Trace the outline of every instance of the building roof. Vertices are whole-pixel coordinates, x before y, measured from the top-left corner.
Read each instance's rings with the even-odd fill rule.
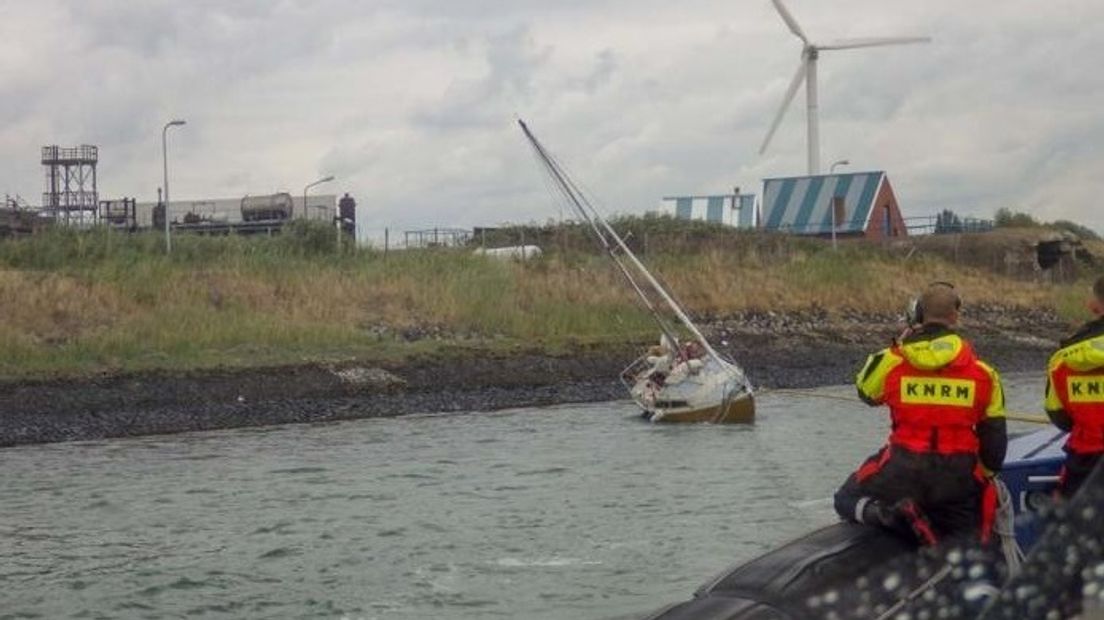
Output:
[[[844,218],[838,223],[837,232],[846,233],[862,232],[866,229],[878,191],[886,176],[884,171],[864,172],[764,179],[763,198],[763,229],[778,230],[802,234],[819,234],[832,232],[832,199],[841,196],[844,200]]]
[[[742,194],[730,194],[667,196],[663,197],[664,205],[660,212],[672,213],[678,219],[696,219],[725,224],[742,228],[755,228],[758,224],[755,194]]]

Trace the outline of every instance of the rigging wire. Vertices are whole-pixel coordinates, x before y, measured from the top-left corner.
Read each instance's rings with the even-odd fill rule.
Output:
[[[552,178],[561,196],[589,226],[606,252],[641,299],[656,321],[664,335],[679,352],[680,348],[678,338],[673,328],[660,313],[653,302],[621,259],[618,250],[624,251],[630,258],[634,258],[617,235],[578,187],[570,178],[559,163],[532,134],[522,120],[518,118],[518,122],[530,143],[538,160]],[[645,277],[649,275],[636,260],[635,267],[642,272]]]
[[[610,255],[614,259],[651,310],[651,303],[613,251],[609,238],[613,239],[617,248],[627,256],[638,272],[648,281],[654,292],[660,296],[711,357],[723,366],[731,366],[746,382],[746,377],[741,369],[722,358],[689,319],[687,313],[676,300],[670,296],[662,286],[631,251],[612,227],[602,216],[570,178],[566,176],[555,160],[529,130],[523,121],[519,119],[519,124],[532,145],[546,161],[546,166],[550,172],[572,197],[572,202],[580,213],[596,231]],[[668,338],[677,343],[674,334],[667,333]],[[598,228],[599,223],[605,234]]]

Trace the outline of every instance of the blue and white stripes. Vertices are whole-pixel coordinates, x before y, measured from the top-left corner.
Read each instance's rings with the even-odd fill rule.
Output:
[[[873,209],[873,204],[885,175],[884,171],[856,173],[765,179],[763,193],[764,229],[804,234],[831,233],[833,212],[832,208],[833,198],[841,196],[844,200],[844,216],[838,223],[837,232],[851,233],[864,231]]]
[[[755,228],[759,223],[755,194],[741,194],[734,200],[734,194],[724,194],[722,195],[674,196],[664,198],[661,212],[671,214],[680,219],[704,220],[741,228]]]

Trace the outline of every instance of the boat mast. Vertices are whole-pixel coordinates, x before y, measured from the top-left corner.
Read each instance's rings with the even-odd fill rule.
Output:
[[[552,177],[557,187],[574,209],[590,226],[607,252],[652,314],[666,336],[677,346],[678,342],[658,311],[617,255],[618,250],[629,258],[633,265],[644,277],[652,288],[663,300],[683,325],[718,363],[728,365],[713,348],[679,305],[629,248],[622,238],[601,215],[574,183],[570,180],[556,161],[547,151],[522,120],[518,119],[519,124],[541,162]],[[610,243],[607,236],[613,239],[614,244]]]

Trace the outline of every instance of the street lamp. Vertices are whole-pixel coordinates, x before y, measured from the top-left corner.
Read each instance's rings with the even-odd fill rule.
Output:
[[[831,237],[833,250],[837,250],[837,236],[838,220],[840,216],[840,212],[843,211],[842,197],[834,197],[830,206],[832,210],[832,224]],[[834,170],[836,166],[844,165],[845,166],[850,164],[850,161],[846,159],[841,159],[832,163],[830,167],[830,174],[834,174]]]
[[[186,125],[186,121],[177,119],[166,123],[163,129],[162,135],[163,157],[163,187],[164,191],[163,198],[163,210],[166,254],[171,254],[171,241],[169,215],[169,191],[167,157],[167,145],[166,138],[167,132],[170,127]]]
[[[309,214],[307,206],[307,193],[310,188],[323,183],[329,182],[334,180],[334,176],[330,175],[308,184],[304,187],[303,194],[303,203],[304,217],[309,218]]]

